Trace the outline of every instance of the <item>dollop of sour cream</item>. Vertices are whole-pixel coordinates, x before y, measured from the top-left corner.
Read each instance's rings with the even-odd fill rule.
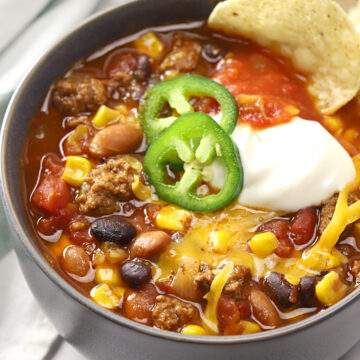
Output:
[[[291,122],[261,130],[254,130],[247,124],[238,125],[231,136],[239,149],[244,172],[244,186],[239,197],[239,202],[250,207],[289,211],[296,211],[307,206],[318,205],[338,191],[355,178],[356,172],[352,159],[345,150],[330,133],[317,122],[295,117]],[[211,165],[214,176],[211,182],[213,186],[220,188],[224,180],[225,173],[220,162],[216,161]]]

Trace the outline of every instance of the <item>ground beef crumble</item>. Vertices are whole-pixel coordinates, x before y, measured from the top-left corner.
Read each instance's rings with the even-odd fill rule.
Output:
[[[161,63],[159,67],[160,72],[164,72],[167,70],[175,70],[181,73],[186,73],[191,71],[195,69],[199,61],[200,55],[202,48],[200,44],[196,41],[191,39],[187,39],[180,35],[178,35],[175,40],[172,49],[164,58]]]
[[[107,100],[107,92],[105,87],[101,81],[95,78],[80,80],[75,80],[70,78],[68,79],[58,81],[53,92],[53,102],[56,108],[62,113],[70,115],[75,115],[84,112],[96,112],[99,106],[103,105]]]
[[[118,201],[126,201],[130,199],[132,194],[131,186],[136,170],[120,156],[112,158],[109,158],[106,163],[92,170],[86,182],[84,182],[76,199],[80,212],[84,213],[95,212],[102,215],[109,214],[120,210],[118,203]]]
[[[235,265],[233,270],[228,280],[225,285],[223,290],[223,294],[231,297],[235,299],[236,301],[243,300],[247,297],[244,296],[244,289],[245,285],[251,278],[251,273],[249,269],[245,266],[239,265]]]
[[[199,319],[199,313],[197,309],[192,304],[181,301],[175,298],[169,296],[159,295],[156,299],[157,303],[152,312],[153,321],[155,326],[159,328],[164,330],[175,331],[180,329],[184,326],[189,323],[196,323]]]
[[[245,299],[243,292],[245,285],[251,278],[251,273],[249,269],[245,266],[239,265],[235,265],[233,271],[232,271],[228,280],[225,285],[223,290],[223,294],[229,296],[233,298],[237,301]],[[203,295],[207,293],[210,289],[211,284],[215,277],[214,270],[210,270],[206,270],[198,273],[195,278],[195,283],[199,292]]]
[[[338,198],[338,194],[335,194],[330,198],[324,201],[321,208],[320,215],[319,233],[321,234],[323,233],[330,222],[333,216]],[[358,200],[360,199],[360,192],[358,191],[349,194],[348,201],[349,205],[353,204],[354,203]]]

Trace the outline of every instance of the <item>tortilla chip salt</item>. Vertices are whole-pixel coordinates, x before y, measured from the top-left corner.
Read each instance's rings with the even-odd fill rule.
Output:
[[[237,35],[251,39],[266,47],[270,48],[284,56],[290,58],[297,69],[307,75],[309,80],[308,90],[315,98],[316,105],[323,114],[331,114],[348,102],[357,94],[360,88],[360,36],[344,11],[334,0],[228,0],[218,4],[210,15],[208,22],[211,28],[229,35]]]

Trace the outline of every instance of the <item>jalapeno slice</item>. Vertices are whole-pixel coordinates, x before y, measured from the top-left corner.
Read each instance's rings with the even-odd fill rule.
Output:
[[[144,168],[150,182],[155,188],[160,199],[177,205],[185,209],[197,212],[207,212],[219,209],[233,201],[239,194],[243,185],[243,172],[239,152],[229,135],[208,115],[196,112],[181,116],[150,145],[146,153],[144,161]],[[221,159],[222,163],[226,170],[226,175],[224,184],[218,193],[205,196],[200,196],[195,193],[196,188],[200,184],[204,177],[202,169],[213,162],[216,158]],[[175,156],[179,157],[183,165],[184,173],[180,180],[173,185],[166,182],[166,168]]]
[[[189,102],[190,95],[197,96],[206,96],[214,98],[221,105],[222,116],[219,123],[226,133],[231,134],[236,125],[238,112],[236,103],[230,92],[224,87],[218,83],[208,78],[196,75],[185,75],[183,76],[161,82],[155,85],[150,89],[142,103],[142,110],[140,116],[142,128],[147,138],[148,143],[154,141],[157,136],[174,122],[178,118],[174,116],[160,119],[159,114],[163,107],[168,102],[171,108],[175,110],[177,114],[182,115],[193,112],[193,109]]]

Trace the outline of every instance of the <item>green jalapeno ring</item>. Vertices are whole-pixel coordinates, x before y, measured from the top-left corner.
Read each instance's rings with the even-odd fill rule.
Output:
[[[229,135],[208,115],[196,112],[181,116],[150,145],[146,153],[144,161],[144,168],[150,182],[155,188],[160,199],[177,205],[185,209],[197,212],[207,212],[219,209],[227,205],[239,195],[243,185],[243,172],[239,152]],[[211,163],[216,157],[222,159],[226,172],[225,182],[219,193],[200,197],[193,192],[201,181],[203,176],[201,170],[197,168],[188,167],[180,180],[174,185],[164,183],[166,176],[166,166],[177,155],[183,163],[190,164],[195,161],[205,167]]]
[[[149,91],[141,104],[142,110],[140,116],[140,120],[142,128],[147,138],[148,143],[154,141],[156,137],[176,120],[176,117],[161,118],[157,117],[167,102],[180,116],[194,111],[188,100],[191,95],[198,96],[208,96],[216,99],[221,106],[222,114],[220,125],[228,135],[232,133],[236,125],[238,112],[236,103],[230,92],[220,84],[208,78],[197,75],[186,75],[161,82],[153,86]]]

